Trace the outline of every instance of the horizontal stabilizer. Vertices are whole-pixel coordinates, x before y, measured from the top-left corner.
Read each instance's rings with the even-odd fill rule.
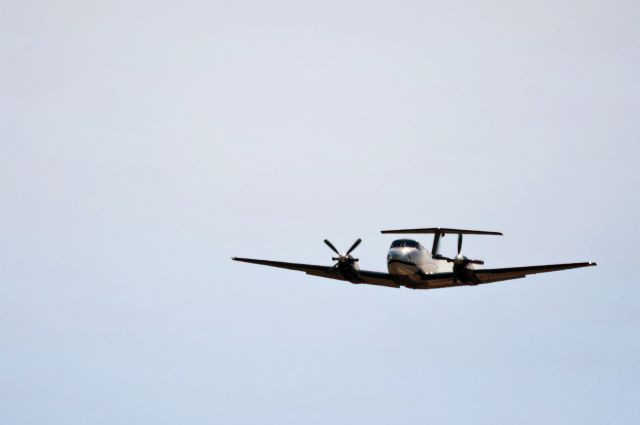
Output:
[[[438,235],[453,234],[457,234],[492,235],[504,235],[500,232],[488,231],[475,230],[471,230],[448,228],[440,228],[437,227],[433,228],[422,228],[408,229],[386,230],[381,231],[382,234],[434,234]]]

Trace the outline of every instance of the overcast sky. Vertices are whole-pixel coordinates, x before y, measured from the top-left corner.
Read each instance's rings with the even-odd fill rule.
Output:
[[[1,1],[0,11],[0,425],[83,424],[497,424],[637,424],[640,419],[640,289],[637,276],[640,213],[640,4],[636,1],[270,1]],[[465,237],[464,253],[494,267],[597,260],[599,267],[534,276],[506,283],[429,291],[382,288],[321,279],[296,272],[231,262],[232,255],[330,265],[332,252],[321,242],[327,237],[342,251],[360,236],[364,241],[356,252],[364,269],[386,271],[385,256],[392,237],[378,232],[385,228],[434,226],[503,230],[505,237]],[[453,251],[455,238],[445,238],[445,255]]]

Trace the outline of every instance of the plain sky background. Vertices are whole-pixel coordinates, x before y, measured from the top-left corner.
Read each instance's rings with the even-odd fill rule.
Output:
[[[270,1],[0,1],[0,425],[83,424],[498,424],[637,424],[640,420],[640,290],[638,286],[640,110],[640,4],[636,1]],[[356,252],[364,269],[384,271],[386,250],[393,238],[379,233],[384,228],[425,226],[462,227],[504,231],[505,237],[466,237],[464,252],[495,267],[593,260],[599,267],[535,276],[509,283],[428,291],[361,286],[230,261],[232,255],[327,264],[332,254],[321,241],[327,237],[343,251],[359,236],[364,240]],[[450,254],[455,238],[445,239]]]

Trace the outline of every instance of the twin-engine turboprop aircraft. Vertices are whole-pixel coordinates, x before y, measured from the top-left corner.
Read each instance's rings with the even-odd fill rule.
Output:
[[[359,259],[350,255],[361,242],[360,238],[343,255],[325,238],[324,243],[338,255],[331,259],[337,262],[332,266],[313,265],[233,257],[232,260],[294,270],[303,271],[310,275],[348,281],[355,284],[367,284],[397,288],[401,286],[414,289],[429,289],[482,284],[526,277],[528,275],[597,265],[593,262],[570,263],[506,268],[482,269],[476,267],[485,264],[482,260],[470,259],[461,254],[463,235],[503,235],[499,232],[443,228],[420,228],[416,229],[383,230],[382,234],[434,234],[433,244],[430,252],[417,241],[410,239],[400,239],[393,241],[387,255],[387,263],[388,273],[360,270],[358,263]],[[447,234],[458,234],[457,255],[451,259],[438,253],[439,241]]]

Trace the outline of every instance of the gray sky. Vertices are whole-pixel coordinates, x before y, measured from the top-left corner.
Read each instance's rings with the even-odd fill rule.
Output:
[[[0,424],[148,424],[219,423],[242,424],[539,423],[636,424],[640,418],[640,291],[636,277],[639,221],[640,3],[632,1],[495,2],[325,1],[321,2],[73,1],[47,2],[4,0],[0,6],[0,316]],[[383,271],[390,238],[377,232],[385,227],[452,226],[504,231],[504,238],[466,238],[464,252],[494,267],[594,260],[600,266],[473,288],[426,291],[359,286],[229,261],[232,255],[329,264],[331,253],[321,242],[326,237],[343,250],[359,236],[365,241],[356,251],[364,268]]]

